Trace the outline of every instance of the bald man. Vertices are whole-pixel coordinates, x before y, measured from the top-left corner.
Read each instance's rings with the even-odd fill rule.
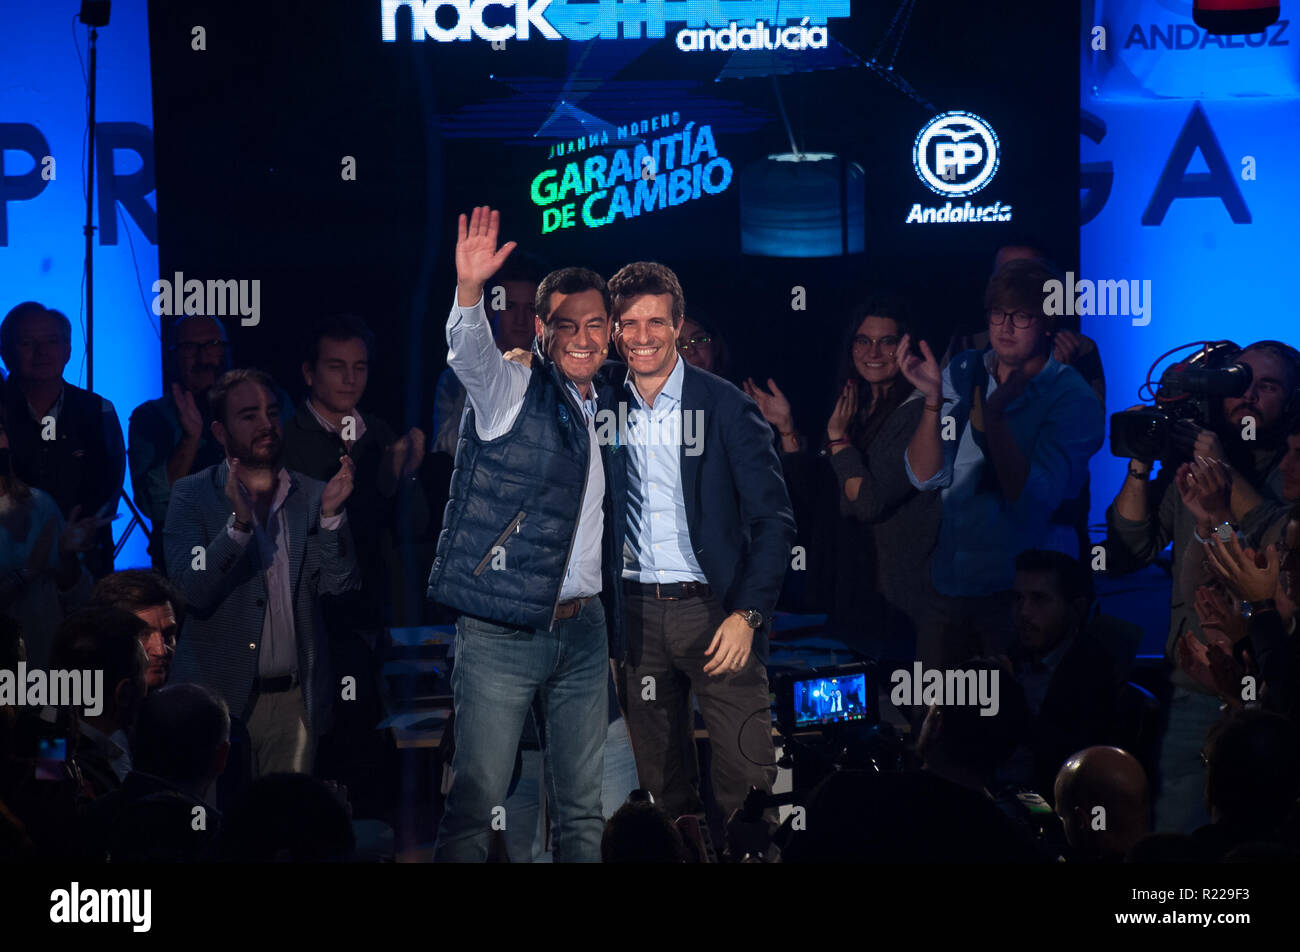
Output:
[[[1147,779],[1141,764],[1132,755],[1116,747],[1094,746],[1074,754],[1062,766],[1054,782],[1056,811],[1062,820],[1074,860],[1084,862],[1120,862],[1131,848],[1149,832],[1150,805]]]

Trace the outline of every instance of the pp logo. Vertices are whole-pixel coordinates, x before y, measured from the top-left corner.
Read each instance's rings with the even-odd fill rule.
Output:
[[[935,117],[920,130],[914,143],[913,160],[918,177],[934,192],[948,197],[962,197],[982,190],[995,176],[1000,161],[998,140],[995,131],[983,119],[971,113],[951,111]]]

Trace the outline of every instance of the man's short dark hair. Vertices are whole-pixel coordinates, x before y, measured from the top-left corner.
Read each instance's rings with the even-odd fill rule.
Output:
[[[1054,575],[1060,593],[1065,601],[1071,602],[1081,598],[1091,607],[1095,597],[1095,588],[1091,572],[1088,567],[1075,558],[1060,552],[1034,549],[1021,551],[1015,558],[1014,567],[1016,571],[1050,573]]]
[[[51,668],[65,670],[103,670],[106,694],[110,699],[117,685],[125,680],[144,680],[146,661],[139,639],[148,629],[147,623],[125,609],[102,606],[81,609],[66,617],[58,627],[51,651]]]
[[[616,321],[635,298],[644,295],[655,295],[668,294],[672,297],[671,314],[674,326],[679,325],[685,313],[684,295],[676,274],[665,265],[655,262],[640,261],[625,265],[609,280],[609,289],[613,307],[612,315]]]
[[[227,703],[218,695],[200,684],[183,683],[161,687],[147,696],[138,714],[130,745],[133,769],[178,783],[202,780],[210,768],[215,750],[230,737],[230,717]]]
[[[165,578],[153,570],[129,569],[108,574],[96,584],[91,595],[91,605],[112,607],[134,612],[165,604],[170,605],[179,618],[183,604],[183,599],[178,590]]]
[[[1060,276],[1040,261],[1033,259],[1016,259],[1006,263],[998,272],[991,276],[986,286],[984,298],[984,306],[986,314],[997,306],[1018,310],[1023,310],[1054,323],[1055,317],[1046,313],[1047,293],[1043,286],[1049,281],[1061,281]]]
[[[372,357],[374,350],[374,334],[362,319],[353,315],[339,315],[326,318],[314,325],[308,337],[303,359],[309,367],[314,368],[319,360],[321,342],[325,339],[341,342],[359,338],[365,346],[368,360]]]
[[[47,315],[56,319],[62,325],[63,335],[70,343],[71,337],[71,324],[66,315],[59,311],[48,308],[38,302],[27,301],[18,304],[9,311],[0,323],[0,354],[11,373],[15,368],[15,354],[17,326],[20,319],[31,314]]]
[[[239,368],[227,372],[210,388],[208,398],[213,420],[226,424],[226,405],[230,391],[242,383],[251,382],[264,386],[275,398],[276,394],[274,382],[270,375],[261,370],[250,368]]]
[[[544,324],[549,323],[551,315],[551,296],[555,293],[567,295],[593,290],[600,291],[607,315],[610,309],[610,296],[605,280],[597,273],[587,268],[569,267],[553,271],[546,275],[538,286],[534,303],[534,311]]]

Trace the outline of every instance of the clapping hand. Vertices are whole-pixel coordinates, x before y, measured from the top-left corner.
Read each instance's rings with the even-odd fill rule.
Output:
[[[793,431],[791,407],[787,399],[773,380],[769,378],[767,382],[769,390],[765,390],[756,384],[752,378],[747,378],[742,385],[745,393],[756,402],[765,420],[783,434]]]
[[[848,380],[838,397],[827,424],[827,436],[832,441],[837,441],[845,439],[850,424],[857,410],[857,386],[853,380]]]
[[[1279,586],[1279,570],[1280,560],[1276,547],[1269,547],[1260,554],[1248,547],[1243,547],[1234,535],[1227,540],[1205,546],[1204,550],[1212,569],[1234,593],[1243,600],[1253,602],[1274,598]]]
[[[921,357],[910,352],[911,336],[905,334],[900,340],[895,353],[895,359],[903,376],[925,396],[927,403],[938,403],[942,396],[942,371],[927,342],[920,340]]]
[[[1229,497],[1230,482],[1226,466],[1220,460],[1201,457],[1179,465],[1175,475],[1175,483],[1185,506],[1195,517],[1202,529],[1230,520]]]
[[[192,394],[176,383],[172,383],[172,395],[178,411],[179,420],[185,437],[196,440],[201,434],[203,425],[202,415]]]
[[[92,515],[84,518],[80,517],[81,509],[79,505],[73,508],[59,540],[59,551],[61,556],[68,556],[90,551],[95,548],[98,530],[111,522],[106,513],[108,504]]]
[[[331,518],[339,513],[352,491],[355,465],[350,456],[342,456],[340,460],[340,469],[326,485],[322,494],[321,507],[321,518]]]

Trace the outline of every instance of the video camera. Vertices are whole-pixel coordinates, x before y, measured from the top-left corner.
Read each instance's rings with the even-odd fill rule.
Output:
[[[1188,456],[1174,438],[1175,428],[1181,421],[1189,421],[1202,428],[1212,428],[1211,423],[1219,419],[1218,403],[1222,398],[1242,396],[1252,383],[1252,371],[1249,365],[1235,360],[1242,350],[1234,341],[1205,342],[1196,354],[1169,367],[1162,376],[1154,395],[1155,406],[1116,413],[1111,416],[1110,450],[1114,456],[1148,462],[1178,460]],[[1150,388],[1150,373],[1144,387]]]

